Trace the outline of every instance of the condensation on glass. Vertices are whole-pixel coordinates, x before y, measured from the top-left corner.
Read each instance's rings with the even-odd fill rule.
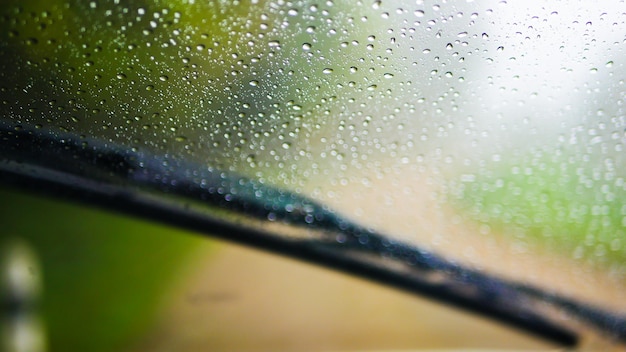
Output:
[[[622,3],[511,1],[426,2],[422,1],[256,1],[246,2],[165,0],[100,2],[18,1],[3,7],[0,22],[0,117],[4,141],[23,138],[47,155],[49,147],[77,153],[63,170],[117,184],[116,169],[133,166],[130,189],[141,189],[146,170],[161,170],[150,182],[176,189],[178,180],[192,181],[188,187],[210,188],[221,197],[217,208],[228,208],[229,197],[274,198],[261,214],[267,227],[298,211],[304,223],[313,224],[325,216],[307,210],[307,203],[294,210],[294,194],[324,206],[325,211],[394,241],[407,243],[462,267],[534,288],[615,314],[617,319],[626,315],[626,173],[625,52],[626,6]],[[101,157],[106,151],[127,156],[123,163],[107,158],[111,173],[79,159]],[[17,154],[19,160],[32,161],[14,150],[1,154],[6,163]],[[307,239],[318,235],[286,230],[288,236]],[[211,211],[211,216],[230,222],[229,215]],[[335,242],[341,244],[346,234],[338,234]],[[563,323],[570,313],[562,312]]]

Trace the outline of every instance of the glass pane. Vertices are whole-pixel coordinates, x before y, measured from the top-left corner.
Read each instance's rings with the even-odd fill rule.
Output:
[[[289,254],[433,297],[498,319],[567,345],[593,337],[611,344],[625,340],[626,274],[624,236],[626,227],[624,134],[624,82],[626,70],[622,59],[626,6],[621,3],[462,2],[456,3],[354,1],[240,2],[163,0],[97,2],[11,1],[3,8],[0,23],[1,170],[4,182],[72,197],[187,228]]]

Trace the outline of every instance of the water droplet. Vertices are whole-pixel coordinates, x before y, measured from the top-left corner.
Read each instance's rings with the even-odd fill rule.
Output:
[[[394,77],[394,75],[390,73],[385,73],[383,76],[385,77],[383,78],[390,79]]]
[[[423,10],[416,10],[415,12],[414,10],[414,15],[417,17],[424,17],[425,13]]]
[[[329,74],[333,73],[333,69],[329,68],[326,68],[321,71],[325,74]]]
[[[302,49],[306,51],[309,51],[311,48],[312,47],[310,43],[303,43],[302,45]]]
[[[170,78],[166,75],[161,75],[159,78],[160,80],[164,82],[168,80]]]
[[[255,80],[251,80],[250,82],[249,80],[249,85],[254,87],[258,86],[259,82],[260,81]]]
[[[285,142],[282,144],[282,148],[284,149],[288,149],[292,146],[291,145],[289,142]]]

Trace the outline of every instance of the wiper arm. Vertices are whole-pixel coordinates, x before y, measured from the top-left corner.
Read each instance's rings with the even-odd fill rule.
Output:
[[[22,126],[16,130],[13,124],[0,121],[0,180],[12,185],[81,201],[252,246],[330,267],[441,301],[506,323],[562,345],[573,346],[579,341],[579,333],[574,326],[565,326],[554,317],[564,312],[573,320],[592,327],[612,339],[626,342],[626,317],[619,315],[527,285],[503,279],[462,266],[440,256],[367,229],[346,219],[321,204],[297,194],[228,172],[187,162],[176,158],[135,151],[120,145]],[[268,224],[279,224],[304,231],[304,235],[294,236],[291,230],[268,228]],[[214,211],[229,213],[224,216],[216,216]]]

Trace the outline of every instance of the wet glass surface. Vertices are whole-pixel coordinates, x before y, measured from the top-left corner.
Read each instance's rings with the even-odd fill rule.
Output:
[[[170,1],[57,2],[15,1],[3,6],[0,21],[0,170],[7,183],[49,190],[132,213],[321,263],[456,304],[568,344],[598,334],[600,340],[622,341],[626,335],[626,273],[624,240],[626,221],[624,80],[626,76],[623,54],[626,5],[619,3],[462,2],[458,3],[352,1],[296,2],[202,2]]]

